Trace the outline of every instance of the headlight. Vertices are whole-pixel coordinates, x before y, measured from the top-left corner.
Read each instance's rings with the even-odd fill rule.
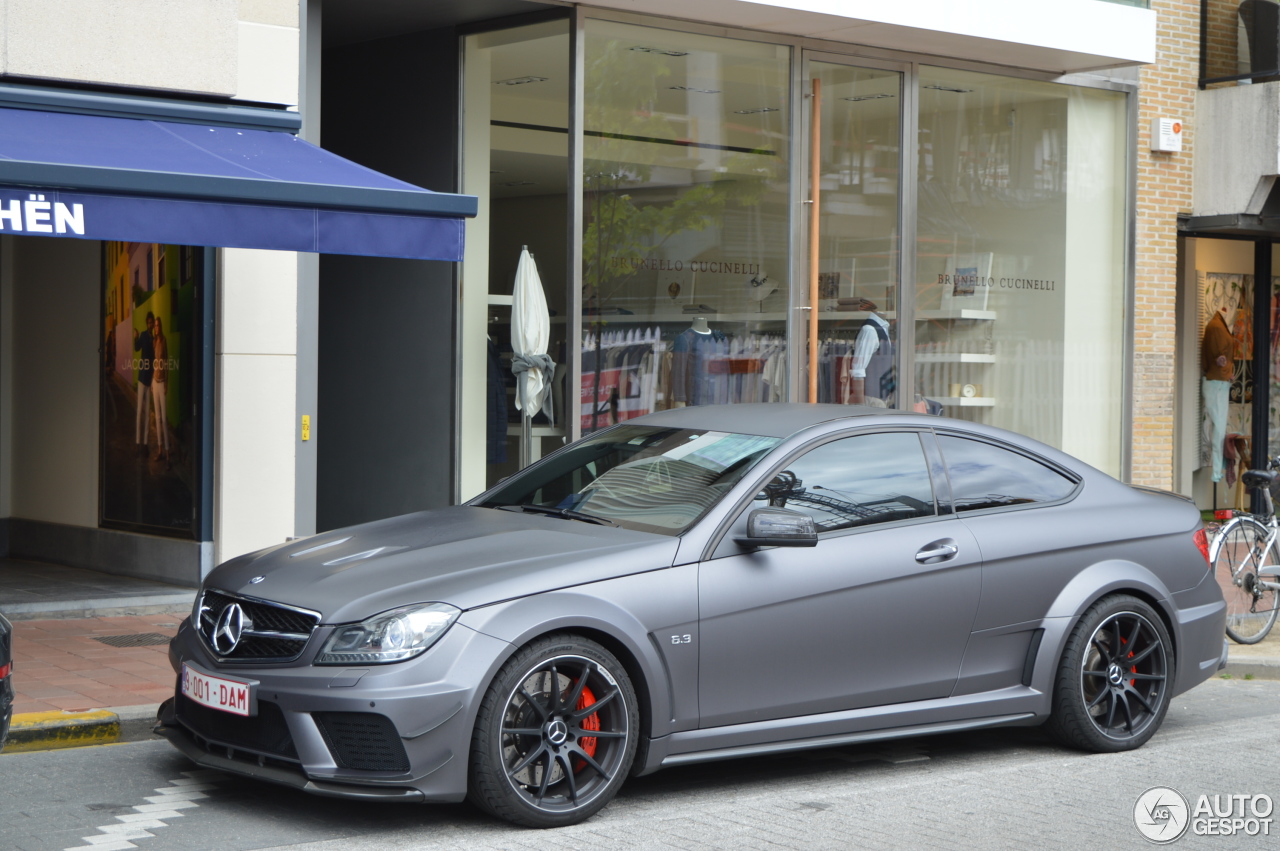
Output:
[[[361,623],[337,627],[323,647],[315,662],[319,665],[355,665],[388,663],[402,661],[418,656],[438,640],[461,613],[456,607],[441,603],[429,603],[400,608],[379,614]]]

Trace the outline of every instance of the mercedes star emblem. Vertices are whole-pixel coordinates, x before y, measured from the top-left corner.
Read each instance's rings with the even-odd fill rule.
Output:
[[[239,643],[245,628],[246,617],[242,608],[238,603],[232,603],[224,609],[219,617],[212,636],[212,644],[215,651],[222,655],[227,655],[234,651]]]

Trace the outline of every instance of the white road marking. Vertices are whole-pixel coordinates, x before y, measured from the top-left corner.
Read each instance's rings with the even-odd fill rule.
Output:
[[[226,775],[211,770],[183,771],[184,777],[170,781],[170,785],[155,789],[156,795],[144,798],[148,803],[135,806],[132,812],[115,816],[116,823],[99,826],[97,835],[82,837],[85,845],[68,848],[63,851],[125,851],[139,847],[132,841],[153,837],[151,830],[167,826],[165,819],[182,818],[186,814],[178,810],[199,807],[195,799],[207,798],[206,790],[214,789]]]

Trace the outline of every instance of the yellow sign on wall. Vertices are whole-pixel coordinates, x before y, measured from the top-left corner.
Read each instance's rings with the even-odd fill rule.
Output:
[[[302,415],[301,420],[301,441],[309,441],[311,432],[311,421],[309,415]]]

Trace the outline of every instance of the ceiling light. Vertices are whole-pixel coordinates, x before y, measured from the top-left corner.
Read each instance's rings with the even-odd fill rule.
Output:
[[[884,93],[878,93],[876,94],[872,94],[846,97],[840,98],[843,100],[853,102],[857,102],[877,99],[894,98],[894,94]]]
[[[685,86],[669,86],[670,90],[682,91],[707,94],[714,94],[721,93],[721,90],[700,89],[700,88]]]
[[[667,50],[661,48],[644,46],[635,46],[628,49],[634,51],[676,57],[689,55],[686,52]]]
[[[748,109],[736,110],[735,114],[745,115],[766,113],[779,111],[779,108],[765,107],[760,107]]]
[[[957,93],[969,93],[973,91],[972,89],[958,88],[951,87],[935,84],[921,86],[922,88]]]
[[[494,82],[495,85],[513,86],[539,82],[545,82],[549,78],[538,76],[525,76],[521,77],[511,78]]]

